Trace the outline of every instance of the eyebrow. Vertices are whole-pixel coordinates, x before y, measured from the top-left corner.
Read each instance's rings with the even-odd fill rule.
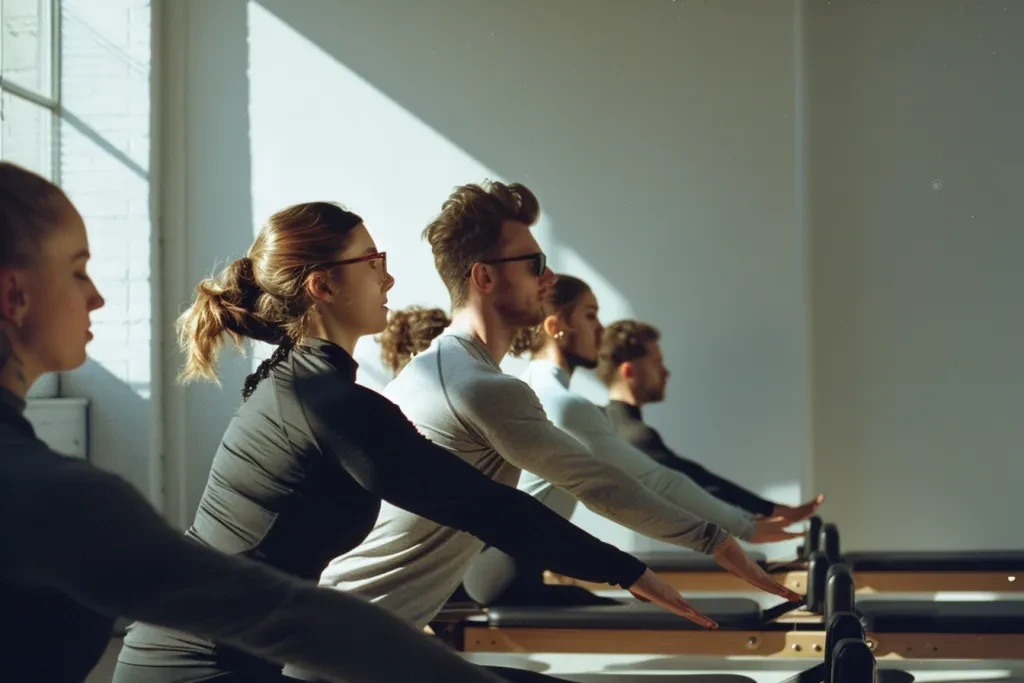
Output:
[[[371,246],[366,249],[364,253],[366,254],[370,254],[377,253],[377,248],[373,246]]]
[[[72,262],[77,261],[82,259],[86,259],[86,260],[90,259],[90,254],[88,249],[83,249],[74,255],[71,260]]]

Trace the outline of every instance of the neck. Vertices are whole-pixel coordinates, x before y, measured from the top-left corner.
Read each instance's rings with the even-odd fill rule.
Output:
[[[318,315],[311,321],[306,332],[306,336],[324,339],[342,347],[350,356],[354,356],[354,350],[360,336],[331,320]]]
[[[547,343],[541,350],[534,354],[534,358],[540,360],[545,360],[555,364],[568,373],[571,378],[575,368],[568,360],[563,352],[554,343]]]
[[[508,325],[499,315],[496,311],[470,304],[453,312],[451,328],[470,332],[478,338],[496,363],[500,364],[507,353],[515,336],[519,332],[519,328]]]
[[[19,352],[12,341],[12,336],[8,330],[0,326],[0,385],[20,397],[24,398],[32,384],[38,377],[40,373],[34,372],[25,365]]]
[[[642,407],[642,403],[638,401],[629,388],[620,384],[616,384],[609,388],[609,398],[612,400],[628,404],[638,408]]]

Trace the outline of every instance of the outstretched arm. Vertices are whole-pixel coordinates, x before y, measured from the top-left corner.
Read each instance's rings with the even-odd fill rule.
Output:
[[[710,555],[729,536],[723,529],[660,497],[620,469],[594,456],[586,447],[557,427],[549,420],[536,395],[524,382],[506,375],[494,375],[483,379],[458,397],[459,403],[454,407],[462,419],[472,424],[506,460],[523,469],[534,473],[569,493],[598,514],[650,537]]]
[[[775,510],[775,504],[763,498],[735,483],[711,472],[698,463],[681,457],[669,448],[656,430],[645,425],[634,437],[629,439],[632,444],[661,465],[685,475],[705,490],[723,501],[756,515],[772,516]]]
[[[169,527],[129,484],[84,463],[59,461],[18,481],[16,490],[5,493],[0,528],[5,545],[2,579],[52,587],[109,616],[120,616],[177,629],[231,645],[270,661],[298,663],[331,682],[379,682],[464,681],[474,683],[500,683],[497,679],[380,609],[346,594],[301,583],[266,566],[242,558],[223,555],[193,542]],[[55,457],[44,450],[39,457]]]
[[[619,436],[601,410],[581,397],[576,397],[561,408],[552,418],[555,423],[586,446],[596,457],[623,470],[629,475],[641,482],[655,494],[703,519],[713,522],[742,540],[751,540],[757,530],[755,521],[749,513],[714,496],[685,475],[661,465],[631,445]]]
[[[376,392],[355,385],[340,385],[333,377],[302,379],[296,386],[321,448],[332,455],[360,485],[396,506],[440,524],[472,534],[507,553],[568,576],[630,588],[644,573],[647,567],[633,556],[597,539],[517,489],[494,481],[463,460],[421,435],[395,404]],[[370,429],[338,428],[338,415],[344,415],[346,424],[373,425]]]

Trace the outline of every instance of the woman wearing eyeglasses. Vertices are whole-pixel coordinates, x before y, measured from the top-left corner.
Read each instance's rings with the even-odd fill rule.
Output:
[[[215,356],[227,337],[240,344],[247,338],[277,345],[276,351],[244,382],[243,400],[218,447],[196,517],[187,535],[221,552],[254,558],[308,581],[316,581],[330,560],[358,546],[374,526],[383,500],[448,527],[463,530],[508,553],[573,577],[621,586],[670,609],[678,608],[679,595],[632,557],[586,534],[526,495],[490,479],[454,455],[421,436],[393,402],[355,382],[357,366],[351,355],[359,337],[383,331],[387,322],[387,294],[395,282],[360,217],[331,203],[308,203],[289,207],[270,217],[246,255],[228,266],[217,278],[199,282],[194,303],[179,319],[180,340],[188,358],[181,378],[185,381],[216,378]],[[278,666],[226,646],[169,629],[138,623],[129,628],[115,675],[115,683],[169,683],[285,680]],[[532,672],[493,669],[508,681],[552,680]],[[343,632],[324,636],[345,639]]]

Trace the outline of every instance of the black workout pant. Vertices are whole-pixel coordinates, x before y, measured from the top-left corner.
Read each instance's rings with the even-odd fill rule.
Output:
[[[463,588],[472,600],[482,607],[501,606],[580,606],[621,604],[617,600],[601,597],[583,588],[574,586],[547,586],[543,580],[543,569],[512,557],[494,547],[488,547],[475,558],[463,582]]]

